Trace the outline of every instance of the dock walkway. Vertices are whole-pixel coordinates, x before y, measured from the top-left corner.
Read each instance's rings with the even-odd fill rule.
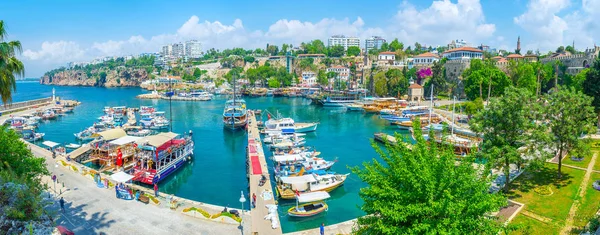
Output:
[[[265,205],[271,204],[276,206],[275,198],[276,196],[272,189],[269,172],[261,140],[256,118],[253,112],[248,112],[249,121],[248,126],[248,150],[247,154],[248,170],[248,174],[250,190],[249,197],[251,205],[252,203],[252,195],[256,195],[257,198],[255,207],[250,209],[251,217],[251,234],[255,235],[256,234],[282,234],[281,225],[276,211],[275,213],[275,218],[277,221],[277,228],[272,228],[270,220],[265,220],[264,217],[268,215],[268,210]],[[259,186],[259,183],[263,175],[266,177],[266,181],[263,186]],[[263,193],[266,192],[270,192],[271,197],[264,197],[270,193]]]

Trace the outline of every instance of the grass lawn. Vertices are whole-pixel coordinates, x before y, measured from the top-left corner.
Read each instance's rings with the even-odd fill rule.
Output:
[[[576,215],[574,219],[574,226],[577,227],[582,228],[588,223],[589,219],[593,217],[600,207],[600,192],[592,187],[592,183],[597,180],[600,180],[600,173],[592,173],[586,193],[585,197],[582,200]]]
[[[546,163],[543,168],[537,171],[528,170],[516,180],[512,183],[512,189],[507,196],[513,200],[526,204],[524,209],[545,217],[552,219],[554,223],[563,225],[566,219],[571,206],[577,194],[578,189],[586,171],[563,167],[562,170],[562,178],[557,179],[557,165]],[[548,186],[553,193],[549,195],[544,195],[535,191],[543,192],[538,189],[544,189]]]
[[[559,234],[560,228],[553,224],[548,224],[523,215],[519,214],[512,220],[510,224],[518,226],[517,230],[510,233],[512,235],[517,235],[524,234],[522,235],[537,234]]]
[[[587,168],[590,162],[593,155],[588,157],[583,157],[585,158],[581,161],[575,161],[571,160],[570,156],[568,154],[562,161],[563,164],[572,165],[570,166],[575,166],[583,168]]]

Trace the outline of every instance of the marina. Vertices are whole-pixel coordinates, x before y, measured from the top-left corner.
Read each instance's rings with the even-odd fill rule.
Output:
[[[246,147],[243,143],[249,141],[246,131],[231,131],[223,127],[222,114],[227,97],[217,97],[211,101],[201,102],[172,101],[173,119],[170,123],[175,133],[193,132],[194,149],[195,155],[189,162],[159,182],[159,187],[161,192],[212,204],[231,207],[235,206],[240,207],[239,198],[241,189],[247,193],[245,198],[250,198],[251,193],[245,190],[250,185],[246,175]],[[312,105],[310,99],[299,97],[274,97],[264,96],[245,98],[247,107],[256,110],[263,110],[262,115],[252,115],[266,123],[268,116],[265,110],[278,111],[282,117],[291,117],[294,121],[319,123],[315,131],[294,135],[303,139],[305,148],[315,150],[322,157],[331,162],[338,158],[341,163],[323,167],[323,171],[304,171],[312,174],[346,174],[350,171],[345,167],[360,165],[362,161],[375,157],[375,153],[368,140],[377,132],[391,133],[398,132],[409,138],[411,133],[399,129],[377,115],[366,114],[362,112],[350,112],[343,108],[330,108]],[[48,124],[40,125],[39,131],[46,133],[45,139],[50,140],[64,146],[71,144],[83,146],[78,149],[68,150],[70,156],[80,155],[92,149],[88,144],[78,142],[73,134],[87,128],[105,114],[104,108],[124,106],[136,109],[138,120],[141,113],[148,113],[165,110],[164,117],[169,117],[169,102],[158,100],[143,100],[134,98],[145,91],[140,89],[130,88],[56,87],[57,93],[68,99],[80,99],[83,104],[76,108],[73,114],[65,115],[56,120],[48,120]],[[309,217],[291,219],[287,211],[296,204],[295,198],[280,200],[277,210],[281,231],[285,233],[318,227],[323,220],[326,224],[335,224],[362,216],[363,212],[350,205],[360,205],[361,201],[358,195],[358,190],[365,185],[350,173],[342,185],[329,192],[330,198],[326,200],[328,210]],[[274,156],[272,152],[264,148],[266,169],[262,172],[268,172],[271,180],[271,191],[277,200],[275,184],[275,162],[271,160]],[[51,93],[52,87],[42,86],[35,84],[25,84],[34,89],[42,90],[41,95]],[[122,128],[128,136],[144,129],[136,125]],[[293,170],[288,166],[285,175],[298,174],[301,168],[295,166]],[[98,100],[91,98],[101,95],[115,99]],[[207,175],[214,175],[227,180],[213,180]],[[131,162],[127,162],[123,165],[128,169],[133,167]],[[272,229],[269,221],[263,221],[268,229]],[[132,112],[127,111],[124,120],[128,119]],[[243,208],[250,208],[250,203],[246,203]],[[198,185],[202,186],[202,190],[198,191]],[[201,193],[208,191],[221,193]],[[255,183],[260,183],[261,176]],[[22,90],[28,89],[24,84]],[[123,148],[123,156],[127,155]]]

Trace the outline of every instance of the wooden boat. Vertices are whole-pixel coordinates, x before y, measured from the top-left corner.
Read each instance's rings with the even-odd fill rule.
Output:
[[[379,113],[381,110],[386,109],[394,109],[396,108],[397,100],[396,98],[391,97],[389,98],[381,98],[374,100],[372,104],[368,104],[363,107],[364,111],[368,113]]]
[[[320,191],[321,192],[314,192],[302,194],[298,194],[296,197],[297,201],[295,207],[291,207],[288,211],[288,215],[292,217],[308,217],[313,216],[319,214],[328,210],[328,206],[323,200],[327,199],[330,197],[329,193]],[[300,203],[304,203],[305,204],[297,205]]]
[[[348,174],[335,174],[319,175],[311,174],[307,175],[288,177],[279,177],[277,180],[277,186],[276,188],[279,195],[282,199],[294,199],[297,195],[298,192],[301,196],[304,193],[322,191],[329,192],[337,188],[343,184],[347,178]]]

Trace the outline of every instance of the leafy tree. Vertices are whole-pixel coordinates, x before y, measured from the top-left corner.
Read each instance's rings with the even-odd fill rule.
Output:
[[[600,59],[596,59],[596,60],[592,65],[589,70],[586,74],[586,78],[583,84],[583,93],[593,98],[592,106],[593,104],[595,111],[598,115],[598,127],[600,127]]]
[[[357,46],[350,46],[349,48],[348,46],[347,55],[350,56],[356,56],[360,55],[360,51],[361,52],[359,47]]]
[[[328,58],[323,58],[321,61],[321,63],[328,67],[331,66],[331,65],[333,62],[331,58],[327,57]]]
[[[510,61],[508,74],[513,82],[513,85],[517,87],[524,88],[534,93],[537,87],[537,81],[535,73],[534,68],[531,63]]]
[[[544,113],[548,122],[551,135],[551,143],[556,144],[556,155],[562,156],[563,152],[570,152],[576,146],[580,146],[582,141],[579,137],[585,133],[590,133],[594,131],[594,110],[592,106],[592,98],[587,96],[571,87],[561,87],[557,92],[553,92],[546,96]],[[558,176],[561,177],[562,157],[558,157]]]
[[[445,77],[445,69],[444,65],[446,61],[446,58],[444,58],[440,61],[434,62],[434,63],[431,69],[432,73],[431,79],[429,79],[426,83],[424,87],[426,95],[427,93],[428,95],[431,91],[431,85],[433,85],[435,89],[434,90],[434,97],[437,92],[439,94],[440,92],[445,93],[448,89],[449,88],[448,83]]]
[[[317,76],[317,83],[322,86],[328,86],[329,84],[329,83],[328,77],[324,70],[319,70]]]
[[[16,90],[16,77],[23,77],[25,72],[23,63],[17,58],[17,54],[21,53],[22,49],[20,41],[12,41],[6,42],[5,39],[7,35],[6,30],[4,26],[4,21],[0,20],[0,97],[3,103],[12,102],[12,92]]]
[[[306,69],[312,66],[314,62],[314,59],[312,58],[303,58],[305,59],[301,59],[299,63],[299,67],[304,70],[305,69]]]
[[[245,56],[244,58],[244,62],[249,63],[253,63],[255,61],[255,57],[251,56]]]
[[[575,48],[570,45],[568,46],[563,50],[570,52],[572,54],[576,54],[576,52]]]
[[[534,55],[533,51],[532,50],[528,50],[526,53],[526,55]]]
[[[279,51],[277,46],[275,45],[268,45],[267,49],[266,50],[269,55],[274,56],[278,54],[278,50]]]
[[[328,55],[330,57],[340,57],[344,55],[344,47],[340,45],[335,45],[337,46],[331,46],[328,51],[329,52]]]
[[[271,88],[277,88],[281,87],[281,84],[278,79],[274,78],[270,78],[269,80],[268,78],[268,86]]]
[[[408,81],[403,75],[402,71],[398,69],[390,69],[384,74],[387,78],[388,83],[387,84],[387,89],[390,95],[397,96],[399,96],[403,94],[407,94],[408,85]]]
[[[381,97],[387,96],[388,92],[388,87],[387,80],[385,74],[385,72],[381,71],[374,76],[374,84],[375,94]]]
[[[469,115],[473,115],[480,111],[484,109],[483,99],[479,98],[474,99],[476,100],[466,102],[465,105],[465,112]]]
[[[0,195],[7,197],[14,192],[18,194],[19,200],[12,202],[8,200],[0,200],[0,207],[3,211],[3,215],[6,215],[10,219],[25,221],[37,220],[44,212],[41,196],[45,187],[41,182],[41,176],[50,174],[46,168],[44,158],[35,157],[17,133],[5,126],[0,126],[0,185],[5,185],[8,181],[24,187],[14,187],[0,188]]]
[[[389,45],[389,50],[394,51],[403,50],[404,48],[404,47],[403,43],[399,42],[397,38],[395,38]]]
[[[389,44],[387,42],[383,42],[381,46],[380,51],[384,52],[389,50]]]
[[[526,144],[530,144],[539,143],[538,139],[539,133],[543,133],[544,126],[536,124],[540,109],[535,97],[532,93],[524,89],[520,88],[508,87],[503,96],[491,99],[487,107],[473,117],[470,123],[471,129],[478,133],[483,134],[483,141],[480,146],[480,156],[487,160],[491,167],[502,168],[505,176],[505,180],[506,184],[504,188],[505,192],[508,192],[510,185],[510,165],[514,164],[519,165],[525,161],[522,157],[518,149]]]
[[[587,68],[585,69],[584,69],[580,72],[574,76],[571,76],[567,77],[566,85],[573,88],[577,91],[583,91],[583,84],[585,81],[587,74],[590,70],[591,69]]]
[[[507,203],[506,199],[500,194],[489,194],[489,178],[480,175],[472,165],[475,160],[472,156],[463,157],[461,161],[455,161],[456,157],[452,149],[428,143],[423,137],[418,119],[413,124],[415,132],[416,142],[410,149],[403,144],[395,146],[387,145],[385,150],[372,143],[383,162],[375,159],[371,162],[363,163],[364,168],[355,167],[351,170],[363,181],[367,183],[367,187],[360,189],[359,195],[365,202],[360,208],[369,215],[358,218],[358,226],[354,233],[359,234],[497,234],[500,228],[500,223],[489,217],[490,213],[496,211]],[[398,133],[395,138],[402,139]]]
[[[565,47],[564,46],[560,46],[556,49],[556,53],[564,53],[565,51]]]
[[[99,78],[96,85],[98,86],[102,86],[104,83],[105,85],[107,74],[105,71],[103,71],[99,73]]]
[[[477,98],[487,99],[492,96],[498,96],[502,95],[506,87],[510,86],[510,81],[504,72],[500,70],[489,61],[473,60],[470,67],[463,72],[465,94],[469,100],[474,100]]]

